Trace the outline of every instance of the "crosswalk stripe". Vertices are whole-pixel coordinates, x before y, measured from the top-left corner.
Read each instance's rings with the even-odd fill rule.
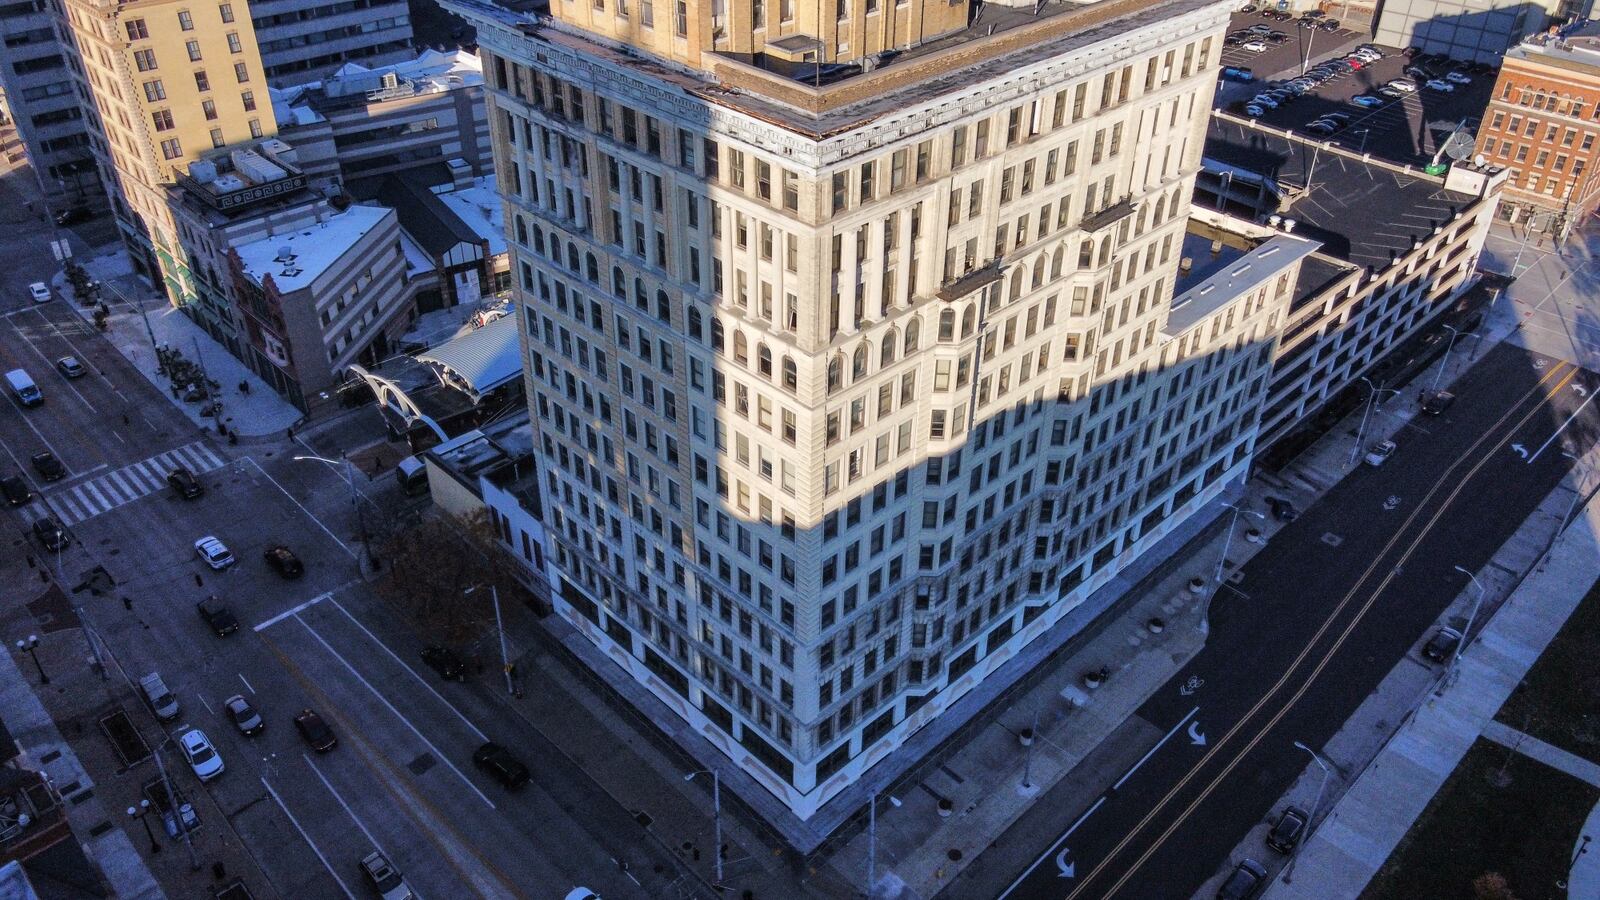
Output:
[[[180,467],[189,469],[197,474],[211,471],[225,465],[226,461],[215,454],[202,442],[197,441],[127,465],[48,497],[46,501],[50,508],[65,525],[72,525],[156,492],[165,487],[167,474]]]
[[[109,508],[118,504],[114,501],[108,501],[107,496],[98,489],[94,481],[81,484],[73,493],[81,504],[89,508]]]
[[[84,518],[75,506],[68,502],[68,495],[63,494],[50,498],[48,502],[52,510],[63,523],[67,525],[74,524]]]

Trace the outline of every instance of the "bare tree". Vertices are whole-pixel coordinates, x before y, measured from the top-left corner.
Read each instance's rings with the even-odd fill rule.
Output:
[[[501,592],[503,602],[515,602],[522,589],[505,561],[501,560],[494,529],[485,512],[461,520],[437,515],[388,535],[378,547],[387,569],[374,588],[419,632],[428,639],[459,648],[472,644],[493,626],[494,615],[487,588],[492,585]]]
[[[1497,872],[1488,872],[1474,879],[1472,887],[1475,900],[1517,900],[1517,899],[1506,878]]]

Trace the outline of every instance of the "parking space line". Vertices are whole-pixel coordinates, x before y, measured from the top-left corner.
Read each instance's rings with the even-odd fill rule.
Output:
[[[252,695],[257,693],[251,684],[242,673],[238,673],[238,676],[242,682]]]
[[[340,877],[321,850],[311,838],[266,778],[263,776],[259,779],[274,801],[283,812],[293,826],[336,882],[349,900],[358,900],[353,893]]]
[[[414,724],[397,710],[389,700],[361,675],[359,671],[331,646],[314,628],[296,613],[294,617],[319,644],[336,659],[429,749],[440,762],[455,774],[487,805],[492,809],[497,809],[496,805],[471,781],[430,741],[426,738]]]
[[[300,612],[326,599],[331,599],[331,593],[322,593],[298,605],[254,626],[253,631],[260,632],[283,620],[296,615]]]
[[[113,381],[100,369],[89,364],[88,358],[84,353],[62,330],[56,323],[44,315],[43,311],[36,307],[33,311],[37,312],[42,320],[73,350],[75,355],[82,361],[125,403],[129,402],[127,398]],[[87,335],[87,324],[78,318],[78,325],[85,330],[80,333]]]
[[[19,327],[13,323],[13,329],[36,354],[48,369],[56,369],[53,361],[49,359],[31,338]],[[68,390],[93,412],[98,416],[98,409],[81,394],[69,379],[63,379]]]
[[[388,646],[361,623],[335,599],[330,598],[333,605],[371,640],[381,648],[398,664],[413,676],[424,688],[449,709],[482,741],[489,741],[488,737],[452,704],[436,691],[434,687],[423,677],[391,650]]]
[[[323,774],[308,754],[302,752],[302,758],[332,796],[367,839],[371,847],[381,853],[392,862],[393,858],[381,845],[374,836],[327,778]]]

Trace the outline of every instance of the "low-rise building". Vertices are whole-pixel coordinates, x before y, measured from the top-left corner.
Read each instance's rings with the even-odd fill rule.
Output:
[[[1587,23],[1558,33],[1537,35],[1506,51],[1490,103],[1479,129],[1477,152],[1485,161],[1511,170],[1498,211],[1501,218],[1562,239],[1600,205],[1600,181],[1596,180],[1597,137],[1600,133],[1600,23]]]
[[[404,0],[329,0],[322,2],[303,0],[256,0],[249,9],[260,44],[260,55],[268,78],[275,84],[290,80],[313,78],[353,61],[373,65],[402,59],[410,53],[412,34],[408,5]]]

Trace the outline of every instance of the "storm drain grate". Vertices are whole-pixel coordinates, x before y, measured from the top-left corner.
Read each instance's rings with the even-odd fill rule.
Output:
[[[407,768],[415,775],[420,776],[433,768],[437,761],[435,757],[430,753],[424,752],[407,764]]]
[[[1321,538],[1322,542],[1332,547],[1339,547],[1342,543],[1342,537],[1332,533],[1324,533]]]

